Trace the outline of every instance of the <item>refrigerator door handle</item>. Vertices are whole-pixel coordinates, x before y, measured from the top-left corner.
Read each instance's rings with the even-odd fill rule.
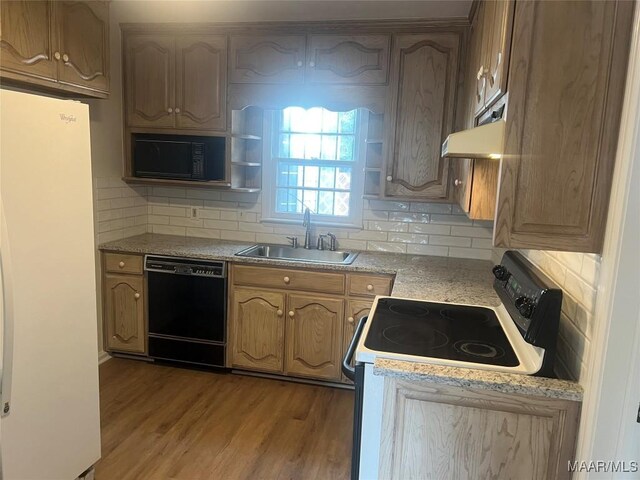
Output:
[[[11,260],[6,221],[2,200],[0,197],[0,243],[1,247],[0,252],[0,279],[2,286],[2,321],[0,326],[2,329],[2,365],[0,385],[0,416],[5,418],[10,412],[11,389],[12,379],[13,353],[13,322],[14,318],[13,311],[13,297],[11,269]]]

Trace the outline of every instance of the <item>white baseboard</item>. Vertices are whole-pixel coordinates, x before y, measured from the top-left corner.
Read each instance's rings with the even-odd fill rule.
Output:
[[[99,365],[104,363],[112,358],[108,353],[104,351],[100,351],[98,355],[98,359]]]

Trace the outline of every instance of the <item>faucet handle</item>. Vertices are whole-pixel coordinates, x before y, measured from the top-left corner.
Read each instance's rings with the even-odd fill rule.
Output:
[[[326,237],[326,235],[318,235],[317,244],[317,249],[320,250],[324,250],[324,240]]]
[[[297,248],[298,246],[298,238],[295,236],[290,236],[292,237],[287,236],[286,238],[289,240],[290,244],[293,248]]]
[[[330,232],[328,232],[327,235],[330,239],[330,249],[331,251],[335,251],[337,246],[337,244],[336,246],[337,240],[336,235]]]

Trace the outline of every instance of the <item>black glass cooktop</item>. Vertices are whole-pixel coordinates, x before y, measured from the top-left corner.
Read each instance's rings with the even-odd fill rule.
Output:
[[[493,310],[486,308],[390,298],[380,298],[374,312],[369,319],[371,323],[364,343],[367,348],[379,351],[502,366],[518,366],[519,362]]]

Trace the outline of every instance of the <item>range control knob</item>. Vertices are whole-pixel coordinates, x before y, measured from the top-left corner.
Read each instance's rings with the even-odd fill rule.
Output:
[[[535,306],[533,301],[529,298],[525,296],[519,296],[515,301],[515,306],[519,313],[525,318],[530,318],[533,312]]]
[[[495,265],[492,270],[494,275],[497,279],[501,281],[505,281],[509,278],[510,274],[506,268],[504,266],[500,265]]]

